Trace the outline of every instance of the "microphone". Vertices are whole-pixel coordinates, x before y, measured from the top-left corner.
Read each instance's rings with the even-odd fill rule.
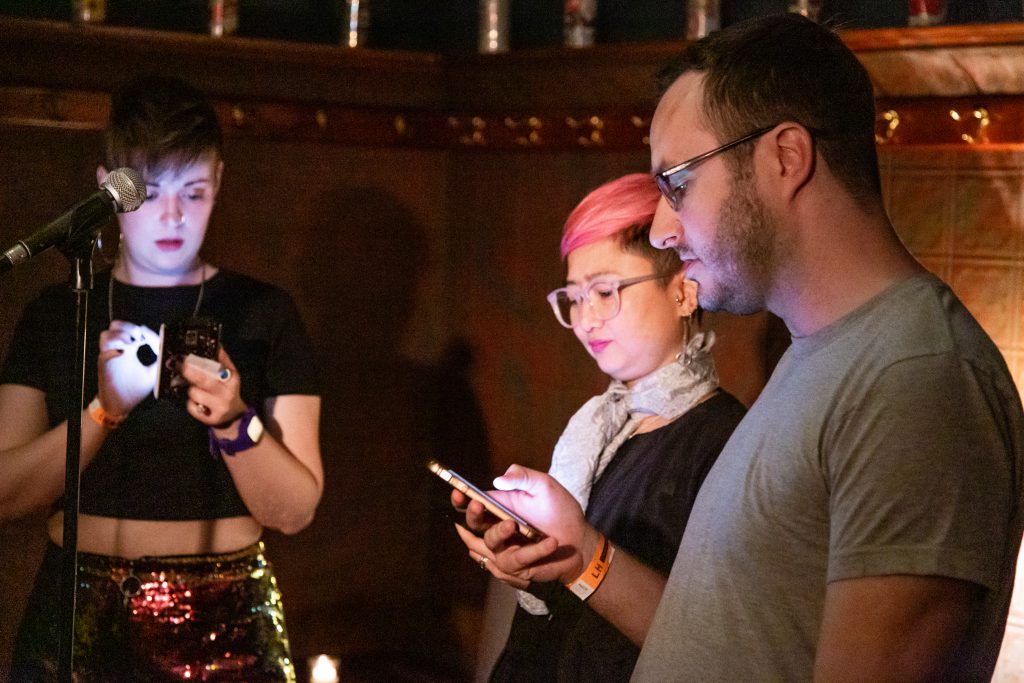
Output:
[[[0,275],[28,259],[54,246],[62,246],[94,235],[110,217],[117,213],[131,212],[139,208],[145,200],[146,193],[145,182],[141,174],[133,169],[125,167],[111,171],[96,192],[74,206],[60,217],[11,246],[0,257]]]

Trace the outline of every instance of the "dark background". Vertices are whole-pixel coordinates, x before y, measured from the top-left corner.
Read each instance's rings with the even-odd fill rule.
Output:
[[[449,53],[476,51],[477,0],[369,0],[371,19],[368,46]],[[238,0],[239,27],[237,35],[311,42],[338,43],[344,4],[342,0]],[[598,43],[632,42],[677,39],[685,34],[686,0],[599,0],[596,37]],[[107,0],[107,23],[112,24],[204,33],[208,30],[208,0]],[[513,49],[559,45],[562,40],[562,0],[510,0],[510,44]],[[866,28],[907,26],[907,2],[903,0],[822,0],[821,19],[849,27]],[[1021,21],[1023,4],[1009,0],[947,0],[947,23]],[[722,26],[750,17],[787,11],[790,0],[720,0],[720,13]],[[71,17],[71,0],[3,0],[0,11],[21,16],[62,19]]]
[[[267,534],[268,552],[278,570],[296,660],[321,652],[341,655],[350,681],[462,681],[471,676],[482,618],[483,573],[465,557],[446,520],[446,489],[422,464],[432,456],[482,481],[514,462],[545,468],[555,440],[573,410],[607,383],[574,337],[555,322],[543,296],[564,279],[556,248],[564,217],[589,190],[620,174],[648,169],[649,151],[640,145],[615,149],[508,149],[397,145],[371,131],[357,144],[327,144],[300,137],[234,134],[229,113],[225,179],[204,251],[210,262],[280,284],[294,295],[316,345],[324,379],[322,438],[327,486],[313,525],[295,536]],[[435,60],[338,50],[282,51],[267,43],[241,46],[193,36],[148,39],[135,32],[82,31],[85,50],[62,33],[53,48],[6,56],[7,38],[0,33],[0,93],[28,86],[105,93],[139,68],[180,75],[208,92],[229,112],[239,95],[273,101],[367,103],[404,112],[426,107],[459,115],[564,108],[580,115],[617,107],[650,113],[644,78],[603,81],[625,50],[537,57],[555,73],[534,89],[505,85],[507,73],[531,70],[531,59],[454,59],[437,69]],[[5,245],[58,215],[93,190],[102,145],[98,127],[50,123],[0,126],[0,244]],[[476,3],[463,0],[373,0],[371,46],[453,53],[475,53]],[[756,397],[779,350],[780,332],[771,317],[708,316],[719,337],[716,355],[724,385],[748,403]],[[4,680],[10,643],[43,543],[41,515],[0,526],[0,681]],[[240,35],[335,44],[339,25],[335,3],[240,0]],[[599,5],[598,42],[678,40],[683,32],[683,2],[610,0]],[[52,250],[0,280],[0,352],[25,303],[44,285],[67,278],[65,259]],[[109,23],[205,33],[206,3],[108,1]],[[560,0],[512,0],[513,48],[560,45]],[[825,6],[838,21],[867,26],[906,25],[903,2],[880,2]],[[3,2],[3,12],[65,21],[71,3]],[[950,4],[950,19],[1009,17],[1008,4]],[[777,2],[722,3],[723,23],[784,8]],[[147,62],[108,68],[128,34]],[[402,72],[421,69],[421,83]],[[54,344],[71,344],[56,330]]]

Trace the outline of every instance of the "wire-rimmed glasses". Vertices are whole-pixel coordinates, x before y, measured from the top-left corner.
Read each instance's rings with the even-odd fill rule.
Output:
[[[620,313],[621,303],[620,290],[635,284],[664,277],[666,273],[656,273],[626,279],[598,278],[591,281],[584,286],[572,285],[556,289],[548,294],[547,298],[558,321],[565,328],[571,329],[581,320],[581,305],[586,302],[594,316],[602,321],[612,319]]]
[[[673,210],[678,211],[681,206],[690,173],[694,167],[715,156],[743,143],[754,139],[772,130],[775,126],[774,125],[761,128],[723,145],[680,163],[668,169],[653,174],[655,182],[662,194],[666,199]]]

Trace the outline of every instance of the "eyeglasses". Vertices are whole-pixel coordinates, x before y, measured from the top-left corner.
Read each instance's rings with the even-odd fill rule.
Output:
[[[691,170],[703,162],[713,157],[745,142],[752,140],[772,130],[775,125],[761,128],[712,150],[692,158],[663,171],[654,174],[654,179],[660,191],[674,210],[678,211],[684,198],[688,180]]]
[[[664,272],[625,279],[595,279],[582,288],[574,285],[553,290],[546,296],[561,326],[571,329],[579,322],[581,314],[581,305],[586,301],[594,316],[603,321],[616,317],[620,311],[621,303],[620,290],[635,284],[664,277]]]

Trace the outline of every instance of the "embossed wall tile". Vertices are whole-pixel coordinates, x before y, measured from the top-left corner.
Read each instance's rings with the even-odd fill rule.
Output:
[[[889,183],[889,213],[896,230],[910,251],[917,256],[933,256],[949,254],[952,248],[951,229],[953,186],[951,174],[944,171],[904,171],[895,173]]]
[[[932,170],[949,169],[955,167],[958,162],[958,158],[954,151],[936,146],[907,147],[894,147],[878,146],[878,154],[883,174],[887,172],[897,174],[916,169]]]
[[[956,259],[953,263],[951,276],[948,281],[957,295],[999,347],[1005,352],[1011,349],[1018,342],[1020,335],[1016,333],[1024,319],[1020,304],[1019,285],[1022,267]]]
[[[973,170],[994,171],[1000,170],[1024,172],[1024,152],[1019,145],[989,145],[980,149],[962,148],[950,154],[955,154],[958,167],[965,171]]]
[[[995,170],[986,172],[961,173],[955,178],[954,187],[953,253],[958,257],[987,256],[1002,258],[1020,259],[1024,226],[1021,209],[1024,175],[1021,171],[1013,172]]]
[[[1011,374],[1020,392],[1020,387],[1024,387],[1024,351],[1003,351],[1003,356],[1006,361]],[[1024,645],[1024,622],[1021,626],[1022,645]]]
[[[944,281],[948,283],[952,276],[952,259],[949,257],[930,257],[926,256],[918,258],[919,262],[928,270]]]

